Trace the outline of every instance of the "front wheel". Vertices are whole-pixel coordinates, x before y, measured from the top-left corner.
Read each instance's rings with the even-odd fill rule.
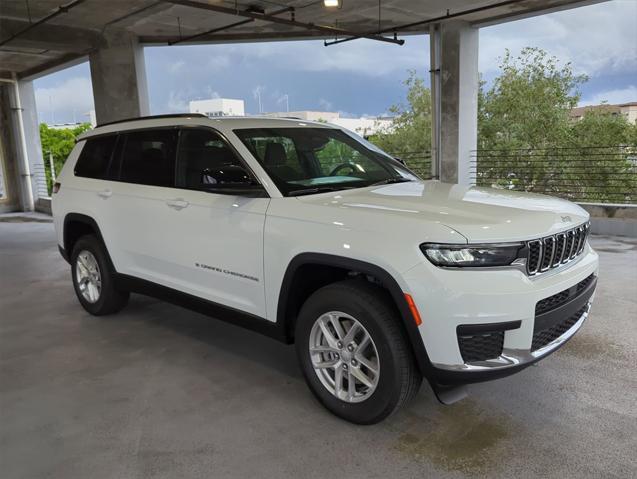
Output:
[[[324,406],[339,417],[358,424],[371,424],[379,422],[396,410],[418,392],[422,378],[417,368],[409,345],[402,330],[397,313],[385,291],[362,280],[349,280],[326,286],[315,292],[302,307],[297,321],[295,339],[297,353],[304,376],[311,390]]]

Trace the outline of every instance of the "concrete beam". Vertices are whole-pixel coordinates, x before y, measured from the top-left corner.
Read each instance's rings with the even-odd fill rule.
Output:
[[[103,41],[99,48],[89,54],[89,58],[97,123],[99,124],[122,119],[148,115],[149,111],[149,104],[143,50],[136,37],[124,30],[109,29],[103,36]]]
[[[22,34],[8,42],[4,47],[9,48],[23,48],[42,49],[63,52],[82,52],[99,44],[100,35],[95,31],[73,27],[52,24],[46,23],[38,26],[29,31]],[[1,41],[11,36],[12,32],[17,32],[29,26],[29,22],[14,19],[2,18],[0,22]]]
[[[440,47],[437,54],[440,56],[439,89],[434,89],[434,111],[439,111],[439,121],[433,121],[433,127],[440,130],[432,132],[435,138],[439,138],[438,165],[439,178],[445,182],[467,185],[471,184],[470,166],[471,152],[477,148],[477,113],[478,91],[478,30],[462,20],[441,23]]]

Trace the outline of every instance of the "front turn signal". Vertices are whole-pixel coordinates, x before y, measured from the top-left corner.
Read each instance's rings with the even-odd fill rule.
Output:
[[[422,320],[418,310],[413,299],[411,295],[407,293],[404,293],[404,295],[408,305],[413,318],[416,325],[419,326],[422,324]]]

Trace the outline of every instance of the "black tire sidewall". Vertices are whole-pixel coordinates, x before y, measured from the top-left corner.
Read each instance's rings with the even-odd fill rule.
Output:
[[[340,417],[358,424],[372,424],[378,422],[393,412],[401,397],[404,365],[396,351],[396,341],[405,340],[389,328],[384,321],[377,318],[378,314],[389,314],[389,310],[379,311],[348,288],[341,289],[329,287],[318,291],[305,302],[298,317],[295,338],[297,355],[304,376],[311,390],[320,402],[329,410]],[[329,311],[339,311],[349,314],[362,324],[371,336],[378,351],[380,366],[380,377],[376,389],[368,399],[359,403],[348,403],[333,396],[320,381],[313,368],[309,352],[309,336],[315,320]]]

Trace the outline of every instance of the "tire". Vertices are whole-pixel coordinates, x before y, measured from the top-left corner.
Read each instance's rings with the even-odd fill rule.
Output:
[[[127,304],[130,294],[126,291],[120,291],[115,288],[113,272],[110,266],[105,248],[100,240],[92,235],[86,235],[78,239],[74,246],[71,257],[71,266],[73,286],[79,301],[85,310],[91,314],[97,316],[112,314],[119,311]],[[86,278],[85,271],[89,271],[89,278]],[[84,278],[78,277],[85,274]]]
[[[417,394],[423,379],[415,362],[411,348],[402,329],[398,313],[387,292],[360,279],[354,279],[331,284],[320,289],[310,296],[302,307],[295,328],[295,346],[303,374],[310,389],[320,402],[332,413],[350,422],[358,424],[374,424],[380,422]],[[348,344],[337,344],[335,353],[322,326],[333,324],[328,329],[332,341],[339,336],[334,326],[334,317],[342,326],[341,335],[357,321],[362,329],[357,325],[355,340],[350,343],[353,352],[347,349]],[[337,391],[336,376],[339,366],[343,368],[341,390]],[[363,371],[365,384],[357,379]],[[354,392],[349,389],[352,376]],[[371,341],[364,341],[365,333]],[[368,356],[364,362],[360,355]],[[340,313],[329,316],[333,312]]]

